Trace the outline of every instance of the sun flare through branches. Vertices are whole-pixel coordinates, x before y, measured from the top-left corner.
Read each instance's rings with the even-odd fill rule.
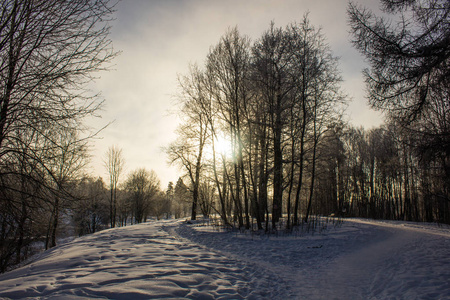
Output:
[[[233,153],[233,149],[232,144],[229,138],[228,138],[223,135],[218,135],[214,140],[214,150],[216,154],[225,157],[229,158],[232,157]]]

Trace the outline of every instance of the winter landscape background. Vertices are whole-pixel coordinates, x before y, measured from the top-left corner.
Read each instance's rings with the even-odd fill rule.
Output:
[[[310,299],[449,299],[450,143],[450,1],[446,0],[248,0],[244,1],[172,0],[157,1],[135,0],[1,0],[0,5],[0,298],[65,298]]]

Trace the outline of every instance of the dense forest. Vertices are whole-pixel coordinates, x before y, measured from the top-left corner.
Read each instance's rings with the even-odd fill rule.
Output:
[[[312,215],[352,216],[387,219],[450,223],[450,142],[449,59],[450,53],[449,2],[444,0],[410,1],[380,0],[386,17],[381,18],[364,8],[349,2],[348,16],[353,45],[367,58],[369,66],[364,72],[369,104],[386,115],[386,123],[377,129],[355,128],[346,121],[345,108],[349,98],[342,89],[338,58],[334,56],[321,30],[310,22],[307,13],[300,22],[278,27],[273,22],[259,39],[252,40],[234,28],[228,30],[210,50],[203,65],[192,64],[188,73],[179,77],[179,112],[182,122],[177,131],[178,138],[165,148],[170,163],[179,165],[184,175],[162,192],[157,174],[142,168],[124,174],[125,161],[119,146],[111,146],[104,156],[104,167],[110,177],[106,180],[86,173],[89,156],[89,142],[99,132],[86,127],[84,120],[99,113],[103,103],[101,98],[87,88],[99,71],[108,70],[117,53],[113,50],[109,26],[115,7],[108,0],[32,1],[5,0],[1,2],[0,23],[1,86],[0,100],[0,273],[32,255],[35,247],[51,248],[57,244],[58,237],[87,234],[106,228],[144,222],[151,217],[197,218],[197,214],[218,216],[224,225],[237,228],[267,231],[281,229],[288,231],[309,220]],[[385,19],[390,15],[396,22]]]

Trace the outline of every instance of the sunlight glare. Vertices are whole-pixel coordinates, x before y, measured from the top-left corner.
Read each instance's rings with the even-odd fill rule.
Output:
[[[226,157],[231,157],[232,155],[232,148],[231,141],[227,138],[223,136],[217,136],[214,143],[215,151],[216,153],[222,155]]]

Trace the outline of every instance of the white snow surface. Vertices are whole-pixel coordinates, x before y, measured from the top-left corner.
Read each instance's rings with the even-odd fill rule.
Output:
[[[154,221],[142,224],[107,230],[79,238],[45,252],[29,264],[13,271],[0,275],[0,299],[220,299],[450,299],[450,227],[431,224],[355,219],[346,219],[340,227],[330,226],[319,234],[306,234],[299,236],[274,236],[246,234],[219,230],[200,224],[188,224],[180,220]]]

